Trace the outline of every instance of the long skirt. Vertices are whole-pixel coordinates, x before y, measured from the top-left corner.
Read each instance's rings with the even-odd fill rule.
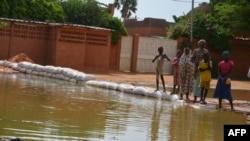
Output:
[[[198,96],[199,97],[200,96],[201,88],[199,86],[200,80],[200,76],[196,76],[198,77],[194,80],[194,87],[193,94],[194,96]]]
[[[226,86],[223,82],[223,79],[220,77],[219,76],[216,86],[216,88],[215,88],[213,97],[215,98],[219,98],[224,99],[232,100],[231,89],[231,84],[227,85]]]

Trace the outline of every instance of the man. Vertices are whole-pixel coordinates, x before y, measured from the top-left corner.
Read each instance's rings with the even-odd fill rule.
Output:
[[[199,98],[200,96],[201,89],[199,87],[200,80],[200,76],[198,67],[200,62],[202,59],[204,53],[209,53],[207,49],[205,48],[206,46],[206,41],[207,40],[201,39],[197,42],[198,48],[193,51],[192,55],[192,59],[195,65],[194,80],[194,88],[193,92],[194,96],[194,102],[196,102],[198,96]]]

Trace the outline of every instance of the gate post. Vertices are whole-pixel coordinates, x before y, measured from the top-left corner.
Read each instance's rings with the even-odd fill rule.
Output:
[[[136,72],[137,64],[138,49],[139,45],[139,35],[138,34],[134,34],[133,37],[132,49],[131,62],[131,66],[130,71],[132,72]]]

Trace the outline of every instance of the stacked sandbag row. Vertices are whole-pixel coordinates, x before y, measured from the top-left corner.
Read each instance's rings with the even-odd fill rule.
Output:
[[[12,63],[5,60],[6,61],[0,61],[0,65],[12,68],[12,69],[20,72],[32,74],[37,75],[54,78],[70,81],[77,82],[84,82],[90,80],[94,80],[95,78],[95,76],[81,72],[78,71],[70,68],[57,67],[53,66],[44,66],[27,62]]]
[[[129,93],[139,95],[147,96],[152,97],[156,97],[167,100],[174,101],[178,100],[179,99],[177,95],[170,95],[170,92],[166,92],[156,91],[152,88],[148,87],[139,86],[135,86],[131,84],[123,83],[118,83],[105,81],[89,80],[91,81],[87,81],[86,84],[89,85],[103,88],[120,91],[121,92]]]

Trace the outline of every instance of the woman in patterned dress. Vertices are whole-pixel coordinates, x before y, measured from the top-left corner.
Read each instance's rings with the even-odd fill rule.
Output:
[[[194,63],[193,65],[192,60],[190,52],[190,48],[188,47],[187,46],[184,50],[184,52],[180,59],[179,66],[180,79],[181,85],[181,92],[180,97],[181,101],[183,98],[183,94],[187,95],[186,96],[186,100],[189,101],[189,94],[193,91],[194,77]]]

